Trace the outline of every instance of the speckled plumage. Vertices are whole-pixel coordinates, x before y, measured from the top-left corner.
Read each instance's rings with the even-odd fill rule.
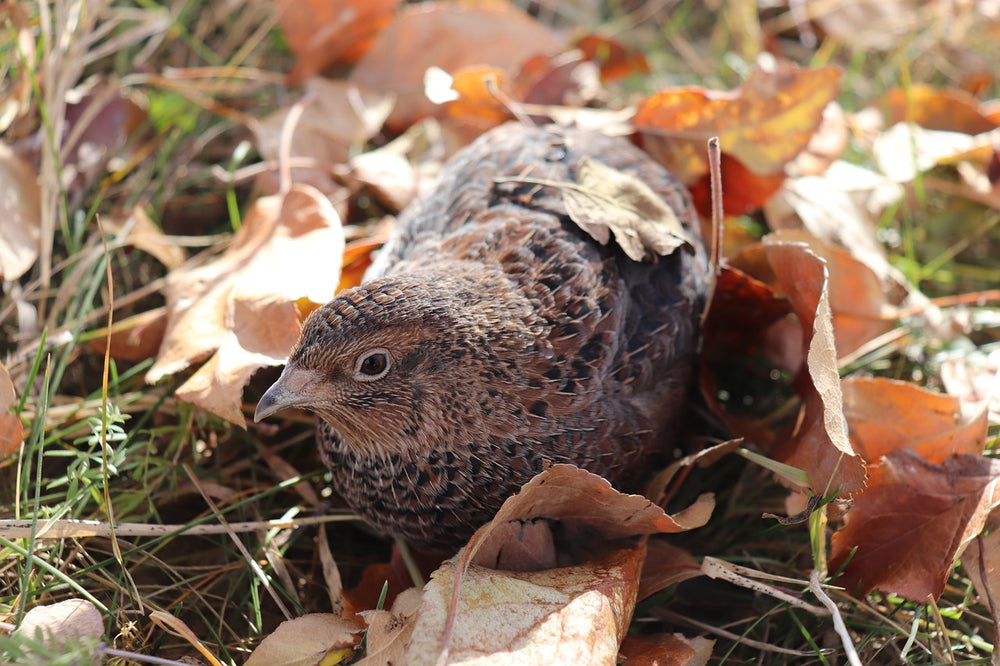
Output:
[[[319,444],[339,494],[377,529],[427,548],[446,549],[459,546],[533,475],[552,463],[571,462],[608,478],[617,487],[634,490],[671,447],[685,409],[707,268],[702,247],[641,264],[628,259],[614,243],[601,247],[569,220],[559,188],[521,182],[496,184],[494,178],[510,176],[573,182],[581,160],[587,156],[643,179],[675,212],[696,239],[697,221],[685,191],[665,170],[625,139],[578,131],[507,124],[484,135],[448,162],[431,194],[403,211],[393,236],[360,287],[346,291],[310,316],[282,377],[262,399],[258,418],[288,407],[307,408],[319,414]],[[377,380],[365,372],[380,369],[378,354],[387,353],[388,370]]]

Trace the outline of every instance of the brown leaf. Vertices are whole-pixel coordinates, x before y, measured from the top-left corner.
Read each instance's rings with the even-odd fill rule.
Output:
[[[23,427],[20,417],[11,410],[17,403],[15,389],[8,372],[4,366],[0,363],[0,466],[2,466],[4,459],[18,452],[23,444]]]
[[[822,119],[823,108],[838,94],[841,71],[835,66],[801,69],[791,63],[782,63],[770,72],[756,66],[742,85],[733,92],[711,91],[696,87],[684,87],[664,90],[640,102],[633,123],[643,135],[646,148],[685,183],[691,184],[708,171],[706,141],[718,135],[722,152],[733,157],[755,174],[776,174],[807,145]]]
[[[311,78],[305,82],[306,95],[312,100],[302,108],[302,114],[296,123],[289,150],[290,157],[311,159],[316,163],[312,166],[293,166],[290,171],[293,182],[312,185],[325,194],[340,192],[340,184],[331,177],[332,166],[348,162],[352,147],[361,146],[380,130],[393,105],[392,95],[372,91],[358,84],[345,81]],[[278,160],[282,129],[293,105],[268,115],[253,127],[258,151],[268,160]],[[267,172],[258,184],[261,191],[269,194],[279,191],[277,174],[276,170]]]
[[[505,501],[491,522],[477,530],[467,546],[469,560],[477,565],[508,569],[520,566],[520,550],[513,559],[505,554],[518,547],[514,540],[526,532],[521,528],[540,522],[559,525],[563,533],[589,535],[585,539],[576,541],[575,545],[586,549],[600,537],[599,541],[607,541],[645,534],[672,533],[700,527],[707,522],[714,508],[714,498],[709,494],[702,495],[692,506],[672,517],[644,496],[623,494],[613,489],[609,482],[601,477],[571,465],[558,464],[539,474],[523,486],[519,492]],[[554,554],[547,559],[556,560]],[[536,533],[528,532],[530,538]],[[547,558],[540,556],[539,562]]]
[[[925,461],[912,451],[900,448],[869,468],[869,489],[857,496],[845,519],[845,525],[831,537],[830,571],[836,571],[845,565],[842,575],[834,581],[860,596],[877,588],[919,603],[940,596],[955,560],[967,544],[980,533],[991,510],[1000,504],[1000,460],[971,455],[952,456],[939,465]]]
[[[538,53],[546,54],[558,51],[560,43],[548,28],[506,3],[491,3],[476,5],[442,2],[427,2],[405,7],[380,34],[352,72],[350,80],[372,90],[398,95],[398,102],[388,122],[393,131],[401,132],[421,118],[435,114],[437,109],[424,95],[424,76],[429,67],[436,67],[448,72],[456,72],[467,66],[493,66],[513,77],[522,63]]]
[[[353,652],[363,626],[355,621],[331,614],[315,613],[284,621],[256,647],[243,666],[312,666],[327,664],[345,663]]]
[[[400,0],[340,0],[336,3],[325,0],[277,0],[276,5],[277,19],[290,49],[298,58],[288,77],[288,85],[294,86],[337,63],[353,63],[367,51],[378,32],[388,24]]]
[[[166,331],[168,318],[166,307],[160,307],[113,323],[110,355],[114,360],[136,362],[152,358],[156,355],[161,346]],[[95,354],[104,355],[107,348],[106,341],[107,329],[104,328],[93,332],[97,337],[87,343],[87,347]]]
[[[186,254],[182,248],[175,244],[169,242],[168,238],[163,232],[151,219],[143,208],[136,207],[132,209],[127,216],[110,218],[103,223],[105,231],[119,234],[127,230],[126,242],[134,247],[146,252],[158,260],[167,268],[172,270],[181,266],[186,258]]]
[[[597,63],[600,68],[601,79],[606,82],[626,77],[632,75],[642,75],[649,74],[651,70],[643,54],[626,46],[617,40],[594,33],[590,33],[577,40],[576,47],[582,51],[587,59]]]
[[[904,122],[911,122],[930,130],[951,131],[967,134],[977,134],[995,129],[997,124],[980,111],[978,101],[971,95],[959,89],[935,87],[927,84],[914,83],[904,88],[892,88],[876,105],[883,110],[888,125]]]
[[[282,364],[298,336],[301,318],[299,299],[319,305],[331,300],[337,284],[344,244],[340,222],[327,199],[310,186],[295,185],[285,197],[275,196],[262,198],[255,203],[229,248],[216,260],[206,265],[174,271],[167,279],[166,294],[169,319],[160,354],[145,378],[151,383],[214,354],[210,361],[176,391],[178,395],[238,425],[246,425],[241,409],[242,387],[257,368]]]
[[[738,216],[753,212],[761,208],[781,187],[786,175],[782,172],[763,175],[754,174],[733,157],[722,153],[720,165],[721,181],[723,185],[723,211],[726,216]],[[710,174],[706,172],[693,183],[689,187],[695,207],[703,217],[710,218],[712,213],[711,186]]]
[[[684,229],[675,212],[644,183],[636,177],[614,169],[594,159],[584,158],[578,170],[576,187],[564,186],[562,190],[568,214],[575,223],[601,244],[608,244],[611,232],[624,252],[636,262],[671,254],[681,247],[693,251],[693,241]]]
[[[0,201],[0,278],[10,281],[18,278],[28,271],[37,259],[40,247],[41,207],[41,192],[34,170],[19,157],[4,143],[0,143],[0,189],[4,193]]]
[[[644,548],[635,546],[614,551],[601,559],[575,566],[536,572],[503,572],[474,566],[464,573],[457,603],[454,628],[448,647],[448,664],[475,659],[476,664],[525,665],[566,663],[581,664],[612,664],[631,619]],[[382,626],[398,628],[384,643],[378,633],[369,634],[370,656],[360,664],[434,664],[441,653],[451,605],[456,566],[454,559],[444,563],[424,588],[419,608],[412,610],[412,597],[401,596],[396,603],[406,602],[411,607],[393,611],[394,622],[383,613],[369,615]],[[384,646],[405,643],[401,656]]]
[[[637,599],[643,600],[673,585],[702,575],[703,571],[700,563],[686,551],[671,544],[664,538],[651,538],[647,543],[647,554],[643,564]]]
[[[851,432],[851,439],[860,455],[869,460],[876,460],[901,448],[910,449],[929,462],[938,464],[955,455],[982,453],[987,431],[987,412],[984,405],[969,405],[954,397],[932,392],[910,383],[883,378],[858,378],[847,378],[843,382],[845,412]]]
[[[865,486],[865,462],[856,454],[850,443],[845,419],[829,298],[828,274],[825,263],[804,244],[765,238],[764,243],[767,257],[801,324],[807,347],[807,363],[808,373],[805,384],[800,390],[805,411],[795,436],[780,452],[778,460],[808,472],[812,491],[822,495],[834,490],[841,496],[851,495]]]
[[[988,534],[980,534],[968,546],[961,556],[963,568],[974,586],[980,601],[989,608],[995,627],[1000,623],[1000,530],[994,529]],[[995,517],[991,515],[991,522],[995,522]]]
[[[629,666],[703,666],[709,662],[715,641],[701,637],[687,638],[679,634],[670,634],[660,633],[628,636],[623,642],[619,652],[618,661]]]
[[[829,281],[828,292],[837,354],[838,358],[845,356],[873,338],[892,329],[895,309],[888,303],[880,280],[873,270],[850,255],[847,251],[823,242],[805,231],[783,230],[768,235],[764,244],[776,242],[803,243],[814,254],[825,262]]]

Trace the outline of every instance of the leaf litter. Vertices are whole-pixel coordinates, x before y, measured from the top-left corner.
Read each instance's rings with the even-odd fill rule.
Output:
[[[339,289],[356,284],[385,236],[382,211],[391,217],[424,188],[443,155],[509,117],[614,124],[688,184],[700,214],[711,213],[705,139],[720,139],[726,260],[705,326],[700,375],[707,409],[757,455],[802,472],[800,484],[778,475],[796,493],[812,493],[812,515],[830,521],[830,554],[817,547],[810,566],[859,597],[876,590],[918,603],[941,597],[958,558],[998,627],[995,549],[998,468],[988,446],[997,425],[996,364],[963,362],[951,355],[934,377],[873,377],[884,365],[847,373],[844,364],[868,354],[912,354],[886,337],[933,331],[938,343],[960,345],[997,327],[950,322],[921,294],[884,225],[928,183],[996,212],[993,136],[1000,117],[973,92],[918,84],[892,90],[853,113],[834,102],[846,80],[836,65],[808,67],[765,55],[748,65],[744,81],[730,90],[671,85],[627,103],[611,85],[657,68],[623,42],[592,34],[568,42],[561,31],[506,5],[343,3],[339,15],[316,3],[277,3],[275,17],[294,56],[288,80],[302,82],[312,103],[282,105],[249,126],[262,159],[290,168],[295,185],[281,195],[272,167],[256,182],[258,197],[221,255],[189,259],[163,239],[144,207],[126,206],[107,228],[129,230],[124,245],[147,252],[166,267],[165,306],[135,311],[106,330],[91,331],[96,351],[111,334],[112,356],[123,363],[148,363],[149,382],[178,375],[177,399],[245,428],[244,391],[258,369],[282,364],[305,316]],[[738,495],[722,510],[699,486],[725,459],[705,468],[670,472],[668,500],[686,489],[686,507],[669,513],[643,497],[621,495],[596,476],[560,465],[544,472],[507,503],[457,557],[431,565],[429,584],[394,591],[390,609],[374,610],[370,590],[339,593],[345,615],[304,614],[265,637],[247,663],[344,663],[367,626],[365,663],[434,663],[475,659],[477,663],[610,662],[627,656],[636,663],[707,663],[713,641],[654,629],[626,637],[643,601],[676,584],[678,605],[687,590],[706,586],[700,562],[731,551],[691,554],[686,540],[732,514]],[[568,216],[602,244],[614,240],[636,261],[692,247],[672,211],[641,183],[591,159],[572,183],[544,183],[561,189]],[[137,146],[127,143],[143,111],[103,79],[80,89],[67,184],[74,196],[108,176],[127,178]],[[4,140],[9,215],[0,224],[0,269],[9,283],[38,262],[39,196],[30,150]],[[908,35],[946,10],[935,8],[913,13],[914,24],[879,10],[867,17],[838,8],[815,18],[816,24],[849,43],[884,45],[886,34]],[[25,447],[22,425],[36,401],[23,360],[11,359],[0,383],[0,448],[7,464]],[[23,76],[1,119],[14,137],[32,115]],[[284,156],[281,133],[290,113],[304,116]],[[185,639],[208,659],[201,633],[183,624]],[[372,566],[361,585],[380,586],[388,569]],[[770,225],[768,235],[744,233],[748,219]],[[448,78],[439,90],[424,77],[432,66]],[[849,152],[868,155],[868,168],[844,161]],[[275,440],[273,426],[261,426],[252,436]],[[976,35],[982,26],[962,22],[954,30]],[[91,154],[80,148],[90,143],[112,149]],[[953,41],[957,58],[977,57]],[[18,394],[27,394],[28,412],[19,414]],[[357,62],[345,77],[329,71]],[[233,497],[232,489],[216,484],[219,497]],[[18,40],[30,36],[18,21]]]

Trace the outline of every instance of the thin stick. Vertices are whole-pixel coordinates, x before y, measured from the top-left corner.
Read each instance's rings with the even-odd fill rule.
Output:
[[[700,323],[703,328],[712,303],[716,286],[721,269],[722,257],[722,244],[724,229],[723,197],[721,175],[721,152],[718,137],[711,137],[708,141],[708,157],[709,165],[712,212],[712,239],[710,251],[710,269],[705,304],[701,317]]]

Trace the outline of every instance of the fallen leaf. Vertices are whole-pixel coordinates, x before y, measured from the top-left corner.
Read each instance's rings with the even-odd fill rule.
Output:
[[[905,88],[894,88],[887,92],[876,104],[883,112],[889,125],[906,122],[914,123],[928,130],[948,131],[966,134],[977,134],[989,131],[997,127],[996,123],[980,111],[978,101],[970,94],[959,89],[937,87],[926,84],[913,83]]]
[[[19,157],[4,143],[0,143],[0,190],[3,194],[0,198],[0,278],[9,281],[16,280],[31,268],[38,256],[40,247],[41,209],[41,191],[34,170]]]
[[[720,178],[722,185],[722,212],[727,216],[738,216],[754,212],[764,206],[781,187],[786,175],[782,172],[764,175],[754,174],[733,157],[723,153],[720,162]],[[710,174],[706,172],[689,186],[695,207],[704,218],[710,218],[712,214],[711,181]]]
[[[809,474],[812,492],[821,496],[835,490],[839,496],[849,496],[865,486],[865,463],[854,451],[848,437],[847,423],[845,418],[829,297],[829,275],[825,262],[803,244],[765,237],[764,247],[771,266],[801,324],[807,347],[807,381],[800,391],[805,411],[795,437],[777,452],[779,461],[805,471]]]
[[[940,369],[941,380],[948,393],[967,402],[983,402],[987,404],[988,418],[992,424],[1000,424],[1000,349],[995,349],[987,354],[979,350],[973,351],[964,350],[959,354],[953,354],[943,360]]]
[[[264,197],[255,202],[229,248],[219,258],[206,265],[176,270],[168,276],[165,290],[169,317],[165,337],[156,361],[145,377],[151,384],[211,355],[215,355],[177,391],[177,396],[190,401],[238,425],[245,426],[241,398],[243,386],[257,368],[282,364],[298,336],[302,316],[299,299],[316,305],[331,301],[337,284],[344,245],[342,226],[327,198],[310,186],[294,185],[286,197]]]
[[[92,650],[103,637],[104,629],[101,613],[92,602],[82,599],[69,599],[60,602],[34,607],[25,614],[15,633],[30,639],[40,638],[47,648],[54,651],[71,646],[83,648],[89,645]],[[82,663],[98,663],[100,659],[95,650],[92,655],[93,661],[85,661]]]
[[[708,404],[733,433],[766,450],[791,436],[797,399],[792,382],[805,361],[805,348],[800,324],[790,315],[791,307],[786,299],[778,297],[770,286],[733,267],[724,266],[719,274],[711,305],[703,327],[703,351],[701,355],[700,386]]]
[[[975,405],[964,403],[955,397],[933,392],[910,383],[883,378],[868,378],[858,377],[845,379],[843,383],[845,413],[855,448],[866,460],[876,460],[898,449],[908,448],[930,463],[941,463],[955,455],[982,453],[987,433],[987,412],[984,404]]]
[[[474,660],[478,664],[516,665],[555,664],[613,664],[632,616],[643,547],[633,546],[614,551],[605,557],[585,564],[551,570],[527,572],[502,572],[473,565],[463,575],[447,654],[448,664]],[[419,608],[407,615],[392,609],[397,618],[404,616],[407,623],[388,639],[397,644],[406,642],[402,657],[391,660],[383,657],[387,650],[375,635],[369,634],[370,657],[359,663],[366,664],[406,663],[415,665],[436,663],[443,649],[456,573],[456,561],[448,560],[436,571],[422,592]],[[373,616],[390,626],[384,611]],[[397,635],[409,636],[403,642]]]
[[[647,543],[647,552],[643,565],[637,598],[643,600],[673,585],[702,575],[701,564],[685,550],[671,544],[664,538],[651,538]]]
[[[901,185],[873,171],[838,160],[833,163],[822,174],[787,179],[775,196],[771,197],[764,206],[764,212],[770,227],[775,230],[803,228],[820,240],[842,246],[876,273],[880,279],[889,278],[891,272],[883,244],[876,238],[876,228],[881,217],[887,208],[901,200],[905,192]]]
[[[715,641],[701,637],[687,638],[679,634],[660,634],[629,635],[623,642],[618,657],[618,662],[633,666],[703,666],[708,663],[712,655]]]
[[[980,533],[990,512],[1000,503],[1000,460],[973,455],[952,456],[941,464],[932,464],[908,449],[897,449],[869,468],[869,488],[857,496],[845,517],[845,525],[831,537],[830,571],[836,571],[843,567],[843,573],[834,581],[853,594],[863,595],[876,588],[893,593],[918,603],[940,596],[956,559],[968,543]]]
[[[838,92],[841,73],[837,67],[801,68],[789,63],[780,63],[770,72],[757,65],[738,89],[732,92],[712,91],[696,87],[684,87],[664,90],[645,99],[639,105],[633,122],[643,136],[645,147],[686,184],[691,184],[708,172],[706,141],[718,135],[722,152],[733,157],[753,173],[763,175],[782,172],[785,165],[807,146],[822,119],[823,110]]]
[[[825,6],[815,19],[824,31],[857,49],[863,51],[867,49],[890,50],[899,47],[901,41],[909,34],[915,33],[928,19],[928,14],[934,16],[932,12],[920,11],[921,6],[930,7],[914,0],[885,0],[880,2],[835,3]]]
[[[836,101],[832,101],[824,107],[821,123],[802,152],[788,165],[787,173],[798,177],[816,175],[824,172],[843,155],[850,138],[850,130],[844,110]]]
[[[288,77],[288,85],[294,86],[337,63],[353,63],[367,51],[378,32],[388,24],[399,4],[399,0],[341,0],[334,2],[323,0],[277,0],[275,8],[278,22],[290,49],[296,56],[296,62]]]
[[[733,258],[732,263],[738,267],[743,267],[747,255],[762,251],[767,254],[767,244],[776,242],[801,243],[825,263],[828,273],[828,295],[838,359],[845,356],[870,340],[893,328],[896,309],[888,303],[881,281],[874,271],[853,257],[844,249],[825,243],[809,233],[801,230],[780,230],[766,236],[763,245],[745,250],[743,254]],[[784,286],[775,274],[775,290],[780,295],[784,293]],[[774,269],[769,260],[769,268]]]
[[[290,172],[293,182],[312,185],[325,194],[340,192],[340,185],[331,175],[332,167],[349,161],[352,148],[362,146],[380,130],[394,105],[394,96],[390,93],[375,92],[355,83],[342,80],[327,80],[314,77],[305,81],[305,95],[310,101],[304,107],[294,129],[289,148],[289,157],[312,160],[313,166],[291,166]],[[258,150],[265,159],[275,161],[279,158],[282,130],[294,104],[268,115],[253,127]],[[261,191],[270,194],[280,190],[276,169],[270,171],[257,183]]]
[[[575,546],[580,556],[592,555],[597,534],[602,543],[638,535],[680,532],[702,526],[707,522],[714,508],[714,498],[709,494],[704,494],[690,507],[672,516],[665,513],[663,509],[641,495],[626,495],[617,491],[604,478],[571,465],[558,464],[534,477],[515,495],[507,499],[490,522],[475,532],[467,547],[467,559],[477,565],[503,569],[526,568],[519,559],[524,553],[518,549],[518,537],[526,533],[534,537],[529,528],[537,523],[548,525],[558,524],[560,533],[569,535],[575,541],[554,554],[538,556],[537,561],[552,560],[570,555],[569,545]],[[590,535],[582,540],[575,540],[577,534]],[[513,557],[506,553],[517,550]]]
[[[601,79],[606,82],[626,77],[632,75],[645,75],[651,72],[650,66],[641,52],[627,47],[620,41],[594,33],[589,33],[578,40],[575,46],[582,51],[587,59],[599,64]]]
[[[8,456],[12,456],[20,450],[23,444],[23,426],[19,415],[11,411],[17,404],[15,388],[5,367],[0,362],[0,467]]]
[[[120,361],[137,362],[152,358],[156,355],[161,346],[167,327],[167,307],[160,307],[114,322],[112,329],[110,357]],[[107,329],[103,328],[92,332],[96,337],[88,342],[87,346],[94,354],[104,355],[107,348],[106,341]]]
[[[501,124],[511,118],[512,114],[498,99],[493,90],[505,91],[510,97],[507,77],[503,69],[493,66],[479,65],[462,67],[452,74],[450,85],[456,96],[453,100],[444,102],[443,107],[447,116],[467,124],[474,124],[481,132]]]
[[[651,188],[636,177],[614,169],[588,156],[580,163],[575,187],[565,186],[562,191],[567,211],[572,220],[599,243],[606,246],[612,233],[617,243],[628,256],[637,262],[671,254],[680,247],[693,251],[694,242],[684,229],[676,214]]]
[[[134,247],[144,251],[154,257],[167,268],[172,270],[181,266],[186,258],[186,254],[182,248],[175,244],[169,242],[168,238],[159,227],[150,218],[143,208],[137,207],[132,209],[128,215],[123,217],[113,217],[102,222],[106,231],[111,233],[120,234],[127,231],[125,241]]]
[[[980,534],[971,542],[961,556],[963,569],[971,580],[981,602],[988,607],[994,622],[995,627],[1000,621],[1000,530],[994,529],[987,534]],[[991,521],[995,523],[995,518],[991,515]]]
[[[872,148],[874,159],[881,172],[897,183],[906,183],[912,181],[918,173],[925,172],[947,159],[971,150],[977,146],[975,138],[964,133],[927,130],[919,126],[906,123],[898,123],[879,135],[875,140]]]
[[[534,55],[556,53],[561,43],[550,30],[532,18],[506,3],[467,4],[444,2],[426,2],[404,7],[381,33],[352,71],[350,81],[371,90],[398,95],[398,102],[387,122],[393,132],[401,132],[421,118],[436,114],[436,106],[424,96],[424,76],[429,67],[436,67],[447,72],[456,72],[467,66],[493,66],[513,77],[521,65]]]
[[[360,623],[332,614],[315,613],[284,621],[256,647],[243,666],[331,666],[348,662],[354,651],[360,633],[364,628]]]

